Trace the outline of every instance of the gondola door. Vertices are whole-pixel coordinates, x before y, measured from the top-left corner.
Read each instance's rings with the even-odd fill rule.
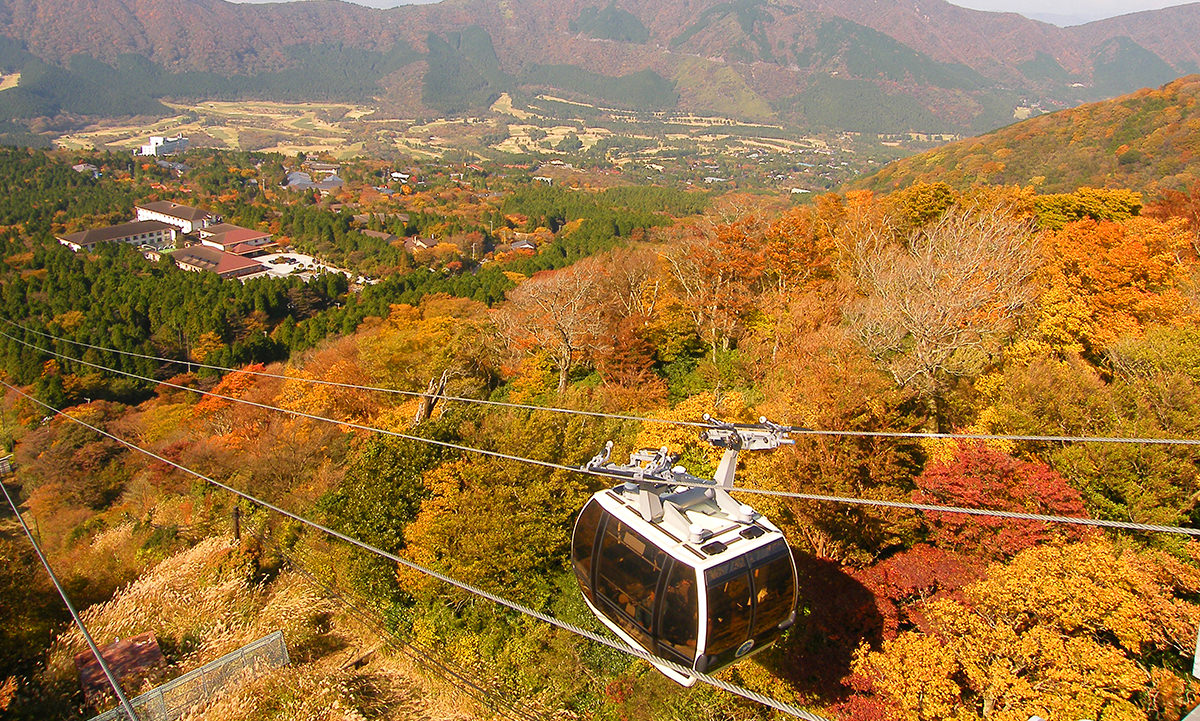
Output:
[[[696,657],[699,616],[696,569],[677,560],[672,560],[669,569],[664,575],[664,588],[657,613],[656,635],[658,642],[657,655],[689,667],[693,666]]]
[[[650,653],[655,653],[654,628],[655,603],[662,592],[660,588],[668,554],[615,516],[609,516],[600,535],[598,551],[595,558],[595,602],[598,609]]]

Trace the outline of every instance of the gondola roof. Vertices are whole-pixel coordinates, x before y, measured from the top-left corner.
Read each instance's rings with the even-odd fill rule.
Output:
[[[689,529],[700,529],[704,532],[698,541],[691,533],[684,533],[676,526],[644,519],[640,513],[638,494],[626,493],[621,485],[602,493],[606,497],[628,510],[628,520],[654,543],[677,559],[701,569],[720,564],[732,555],[729,551],[739,552],[761,544],[756,540],[779,531],[749,506],[740,506],[748,511],[741,521],[722,512],[715,500],[707,498],[681,510]],[[678,499],[681,495],[684,499],[709,492],[715,495],[716,489],[677,487],[659,497],[664,500]]]

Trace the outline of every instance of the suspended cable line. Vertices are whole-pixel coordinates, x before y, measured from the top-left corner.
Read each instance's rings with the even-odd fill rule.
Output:
[[[457,681],[466,687],[458,689],[495,711],[505,711],[518,721],[536,721],[537,716],[522,709],[501,694],[478,685],[464,674],[436,658],[431,651],[401,637],[386,626],[385,622],[374,612],[349,599],[337,589],[318,578],[310,569],[275,545],[274,549],[287,563],[290,568],[305,577],[310,583],[324,592],[326,596],[341,603],[354,618],[380,636],[387,645],[404,653],[414,660],[432,667],[445,680],[451,683]]]
[[[193,470],[71,415],[25,393],[7,382],[0,381],[6,387],[51,412],[173,468],[318,531],[339,539],[354,546],[474,595],[608,647],[619,652],[634,656],[651,664],[671,668],[682,674],[688,674],[712,686],[806,721],[830,721],[824,717],[697,671],[572,624],[502,597],[364,542],[287,510]]]
[[[442,399],[447,401],[524,410],[540,411],[615,420],[662,424],[684,427],[709,428],[709,424],[695,421],[677,420],[557,407],[497,401],[427,392],[412,391],[227,367],[138,353],[84,343],[28,328],[8,319],[1,320],[24,331],[44,338],[98,351],[142,359],[219,371],[354,390],[384,393],[408,397]],[[819,429],[790,425],[787,430],[795,435],[814,436],[878,438],[883,439],[993,441],[1059,443],[1090,443],[1181,446],[1200,446],[1200,438],[1182,438],[1102,436],[947,433],[912,431],[874,431]],[[1,331],[1,336],[44,352],[54,354],[51,350],[30,344]],[[161,383],[155,379],[146,379],[150,382]],[[122,372],[115,369],[107,369],[113,372]]]
[[[130,721],[136,721],[138,717],[133,707],[123,691],[118,681],[99,649],[61,584],[31,531],[21,515],[7,488],[0,481],[0,489],[33,547],[35,552],[48,574],[76,624],[114,692],[122,709]]]
[[[762,489],[732,486],[727,491],[827,503],[1000,518],[1038,522],[1088,526],[1129,531],[1174,534],[1200,537],[1200,529],[1172,526],[1055,515],[1029,513],[991,509],[929,504]],[[70,362],[169,387],[265,410],[416,442],[562,471],[611,479],[613,475],[602,471],[572,466],[422,437],[348,421],[335,419],[184,386],[89,362],[34,345],[0,332],[3,336],[34,349]],[[674,479],[669,482],[680,486],[710,487],[712,483]],[[702,424],[708,429],[712,424]]]
[[[601,418],[694,427],[708,427],[698,422],[633,416],[574,409],[533,405],[490,400],[356,384],[260,371],[245,370],[120,350],[76,341],[28,328],[6,318],[1,320],[26,332],[49,339],[93,350],[141,359],[207,369],[228,373],[242,373],[254,376],[274,379],[296,381],[351,390],[377,392],[416,398],[436,398],[449,401],[516,409],[551,412]],[[18,339],[0,332],[5,337],[22,342]]]

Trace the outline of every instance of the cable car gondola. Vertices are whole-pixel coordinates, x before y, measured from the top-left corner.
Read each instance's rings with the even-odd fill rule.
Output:
[[[701,432],[702,438],[726,450],[714,479],[700,479],[687,473],[665,449],[637,451],[626,465],[610,463],[612,441],[584,469],[625,479],[621,485],[595,493],[578,516],[572,539],[572,563],[586,604],[606,626],[627,642],[656,656],[708,674],[765,648],[795,622],[796,572],[789,546],[778,528],[751,508],[732,499],[727,490],[732,484],[738,451],[774,448],[791,442],[785,430],[763,419],[755,426],[721,423],[705,417],[714,427]],[[655,664],[665,675],[688,687],[696,679],[661,664]]]

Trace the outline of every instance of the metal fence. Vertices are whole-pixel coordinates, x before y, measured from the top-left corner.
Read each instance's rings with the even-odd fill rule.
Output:
[[[282,631],[277,631],[158,687],[131,700],[139,721],[175,721],[197,704],[208,700],[229,681],[248,671],[264,668],[276,668],[290,664]],[[127,719],[127,714],[118,707],[94,717],[89,721],[117,721]]]

